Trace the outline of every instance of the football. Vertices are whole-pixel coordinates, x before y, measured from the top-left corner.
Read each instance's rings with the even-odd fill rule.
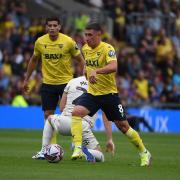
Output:
[[[46,146],[45,149],[45,153],[44,155],[46,160],[51,163],[56,163],[62,160],[64,153],[63,149],[60,145],[56,144],[50,144]]]

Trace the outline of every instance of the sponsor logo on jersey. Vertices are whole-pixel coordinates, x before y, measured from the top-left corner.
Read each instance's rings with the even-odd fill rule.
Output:
[[[98,60],[86,60],[86,64],[87,66],[98,67],[99,65]]]
[[[62,58],[62,54],[44,54],[44,58],[48,60],[51,59],[58,59]]]
[[[81,86],[86,85],[88,85],[86,81],[82,81],[80,82]]]

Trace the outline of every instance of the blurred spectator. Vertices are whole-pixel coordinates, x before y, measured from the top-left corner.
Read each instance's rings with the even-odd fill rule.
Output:
[[[143,64],[144,64],[149,61],[152,61],[153,57],[154,59],[156,47],[156,42],[154,38],[153,39],[153,34],[151,29],[150,28],[146,28],[144,31],[144,33],[140,42],[140,48],[142,48],[138,50],[140,50],[140,55],[141,53],[141,52],[146,56],[142,57]],[[142,52],[143,50],[144,48],[144,52]]]
[[[173,103],[177,105],[180,100],[180,89],[179,84],[180,74],[179,70],[180,62],[180,1],[174,0],[139,0],[135,1],[131,0],[118,0],[82,1],[77,2],[86,4],[89,8],[94,7],[99,11],[101,16],[103,13],[105,18],[107,16],[112,19],[113,29],[107,29],[106,18],[103,22],[103,32],[102,39],[115,46],[118,62],[117,85],[122,100],[128,105],[140,105],[146,103],[156,104],[160,103],[164,104]],[[19,83],[24,75],[26,67],[33,50],[35,40],[45,32],[42,18],[30,18],[28,11],[27,0],[17,0],[13,1],[9,0],[0,0],[0,104],[11,104],[13,98],[21,93],[16,91]],[[78,12],[75,10],[71,13],[62,9],[61,15],[63,23],[63,31],[72,36],[76,41],[80,48],[84,45],[83,31],[88,21],[93,17],[99,17],[93,13]],[[41,100],[39,94],[41,83],[41,72],[37,69],[31,82],[31,91],[29,95],[24,97],[29,105],[37,105],[41,104]],[[76,68],[75,76],[79,76],[79,71],[77,65],[73,64]]]
[[[0,68],[0,90],[2,91],[6,91],[8,88],[8,86],[10,82],[10,77],[9,79],[8,75],[6,75],[3,69],[4,68]]]
[[[6,76],[7,75],[10,79],[11,78],[13,74],[12,73],[12,66],[10,56],[8,54],[4,54],[2,68],[2,70]]]
[[[177,59],[179,59],[180,61],[180,27],[179,30],[178,28],[172,38],[172,40],[175,52]]]
[[[150,11],[150,15],[151,15],[149,19],[148,19],[146,23],[149,28],[153,30],[153,31],[157,33],[160,29],[162,26],[162,22],[161,18],[162,16],[162,12],[158,9],[154,8]]]
[[[176,29],[180,29],[180,9],[177,9],[176,14],[176,20],[175,21]]]
[[[28,105],[27,101],[26,100],[23,96],[21,91],[22,87],[22,83],[23,82],[19,81],[16,86],[16,88],[14,96],[12,100],[12,101],[11,105],[15,107],[27,107]]]
[[[8,14],[5,15],[4,23],[4,27],[2,27],[6,30],[12,30],[15,26],[15,24],[12,19],[10,15]]]
[[[137,54],[132,54],[127,60],[127,71],[130,75],[133,79],[134,78],[137,77],[137,76],[139,72],[142,68],[142,65],[141,60]]]
[[[148,81],[145,77],[144,72],[141,70],[140,70],[137,76],[137,78],[135,78],[133,83],[136,89],[136,93],[140,100],[142,100],[146,102],[150,101],[149,100],[149,86]]]
[[[82,32],[85,28],[90,19],[90,17],[86,14],[84,12],[80,12],[78,16],[76,17],[75,18],[75,22],[74,23],[75,27],[75,31]]]
[[[27,107],[28,105],[26,101],[23,96],[19,94],[20,95],[17,95],[14,97],[11,105],[15,107]]]
[[[172,80],[173,78],[173,84],[176,86],[178,95],[180,95],[180,66],[177,66],[177,67],[174,74],[173,75]]]
[[[78,31],[74,33],[76,34],[73,35],[73,38],[76,42],[79,48],[81,48],[85,43],[85,41],[81,32]]]
[[[134,20],[135,22],[134,24],[131,20],[130,25],[129,23],[126,27],[126,40],[133,46],[138,47],[140,38],[142,36],[144,27],[143,28],[142,20],[140,19],[136,19]]]
[[[103,3],[102,0],[89,0],[89,4],[93,6],[94,7],[98,8],[102,8],[103,7]]]
[[[15,50],[14,54],[12,58],[12,68],[13,74],[20,76],[22,76],[24,71],[23,70],[23,63],[24,57],[22,53],[22,49],[20,47],[16,47]]]
[[[11,31],[9,30],[5,31],[3,33],[3,39],[0,39],[0,48],[1,50],[5,50],[8,52],[6,53],[12,54],[13,52],[13,44],[10,38],[11,36]]]
[[[126,16],[124,9],[124,4],[122,0],[116,0],[114,6],[112,10],[112,16],[114,20],[114,24],[113,28],[114,30],[113,34],[114,36],[117,40],[121,40],[125,38],[124,37],[123,35],[125,30],[125,20],[126,22],[125,14]]]
[[[163,28],[161,28],[157,37],[157,41],[156,54],[156,62],[157,64],[160,68],[163,67],[164,64],[167,57],[172,58],[173,58],[174,54],[173,46],[172,43],[171,39],[167,37],[166,32],[167,31]]]

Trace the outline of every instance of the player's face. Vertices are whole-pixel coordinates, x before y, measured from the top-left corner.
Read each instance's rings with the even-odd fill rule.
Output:
[[[48,21],[47,26],[46,24],[46,29],[49,34],[49,35],[53,37],[53,36],[57,36],[60,30],[60,23],[59,25],[57,21]]]
[[[96,31],[91,29],[89,30],[85,30],[85,39],[88,45],[89,46],[93,48],[97,47],[99,44],[101,39],[101,35],[100,31]]]

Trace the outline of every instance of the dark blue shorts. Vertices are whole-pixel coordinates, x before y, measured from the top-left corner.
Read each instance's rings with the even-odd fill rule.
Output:
[[[112,121],[117,120],[126,120],[126,116],[125,111],[121,104],[120,103],[120,99],[118,95],[119,94],[108,94],[104,95],[94,96],[88,93],[85,93],[73,101],[73,104],[78,105],[84,106],[85,107],[90,111],[89,115],[92,116],[100,109],[105,113],[108,119],[108,120]]]
[[[57,106],[58,102],[62,95],[67,84],[58,85],[54,85],[46,84],[43,83],[41,87],[41,93],[42,107],[43,111],[48,110],[55,110]]]

